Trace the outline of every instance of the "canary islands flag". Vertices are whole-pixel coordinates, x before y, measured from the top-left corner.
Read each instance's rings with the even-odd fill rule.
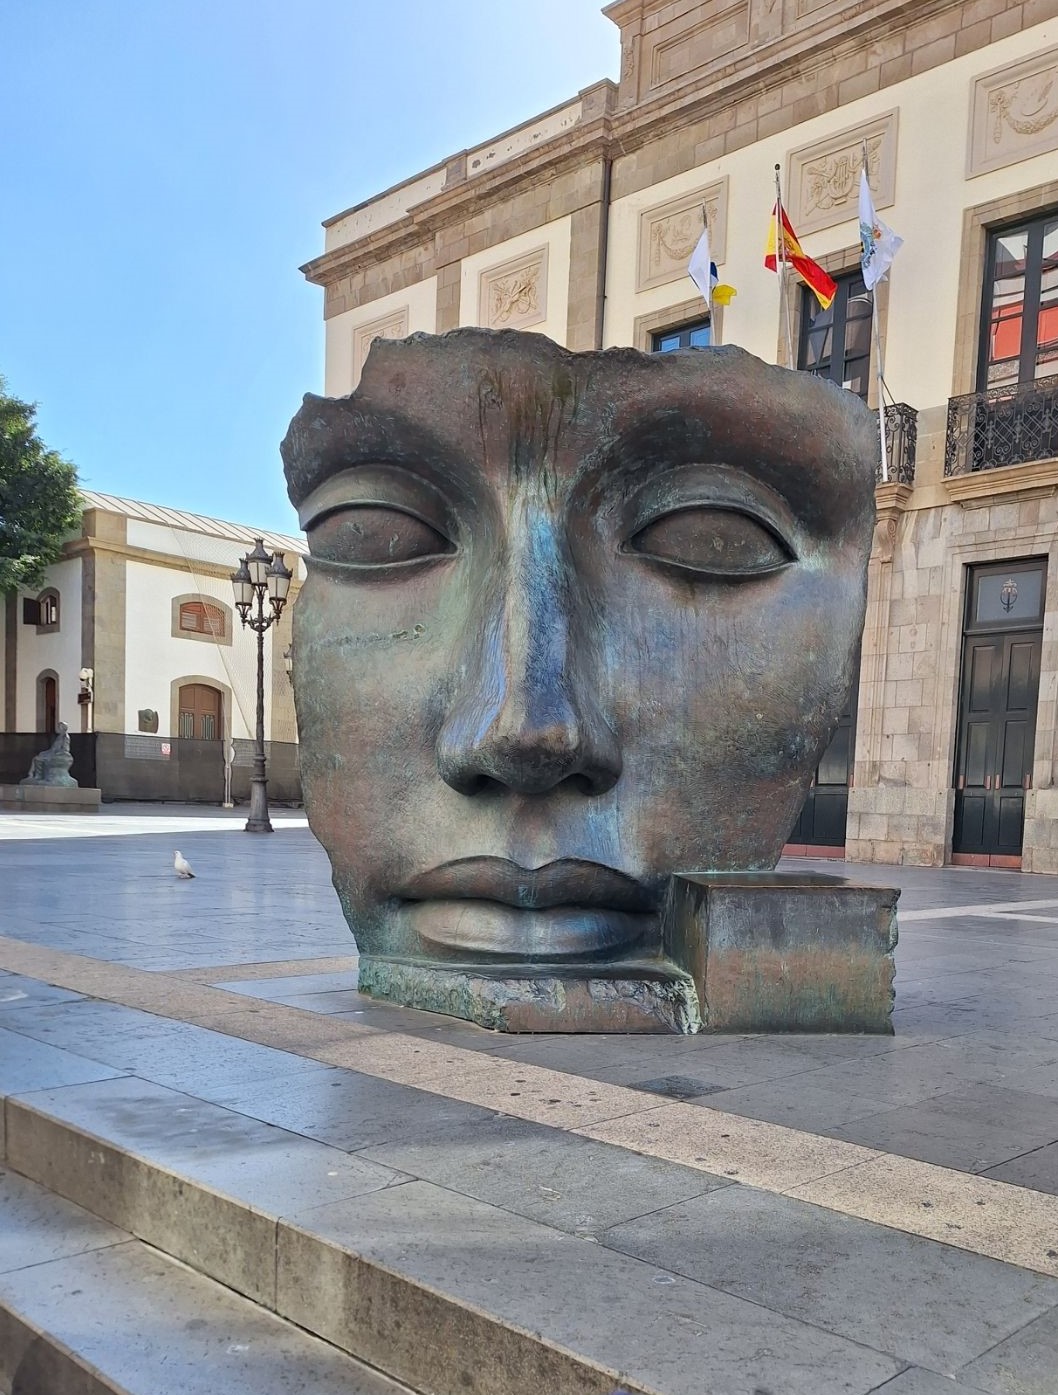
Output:
[[[829,308],[837,291],[836,283],[821,266],[805,254],[781,204],[777,201],[773,212],[764,262],[767,269],[777,272],[780,261],[785,261],[801,278],[814,294],[823,310]],[[780,258],[777,231],[781,227],[782,255]]]

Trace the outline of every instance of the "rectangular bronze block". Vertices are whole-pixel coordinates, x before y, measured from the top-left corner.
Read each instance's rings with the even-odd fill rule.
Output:
[[[823,874],[744,873],[740,874],[690,874],[673,877],[663,919],[665,955],[692,977],[698,994],[704,1032],[892,1032],[893,987],[897,889],[866,886]]]

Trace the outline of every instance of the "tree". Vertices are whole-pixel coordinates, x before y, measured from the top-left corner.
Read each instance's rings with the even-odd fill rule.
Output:
[[[63,540],[80,522],[82,507],[75,466],[52,450],[48,450],[35,431],[36,407],[7,394],[5,381],[0,376],[0,594],[21,586],[35,590],[43,585],[46,567],[60,557]]]

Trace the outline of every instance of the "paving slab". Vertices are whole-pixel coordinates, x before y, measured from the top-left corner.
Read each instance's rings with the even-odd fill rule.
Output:
[[[466,1128],[492,1117],[492,1111],[349,1070],[332,1067],[317,1067],[292,1077],[231,1087],[220,1085],[198,1090],[217,1104],[342,1149],[353,1150],[379,1144],[430,1138],[432,1129],[456,1125]]]
[[[720,1289],[939,1372],[953,1372],[1058,1303],[1058,1282],[1008,1265],[772,1194],[739,1187],[713,1192],[617,1226],[600,1238],[603,1244]]]
[[[0,1028],[0,1096],[22,1093],[26,1091],[103,1079],[122,1074],[122,1070],[73,1051],[28,1038],[19,1033]]]
[[[1058,1099],[997,1086],[979,1085],[935,1096],[926,1102],[844,1122],[827,1130],[833,1135],[883,1151],[904,1155],[966,1172],[982,1172],[1027,1152],[1058,1141]],[[718,1107],[726,1107],[721,1096]]]
[[[1052,1395],[1058,1387],[1058,1314],[1052,1310],[1027,1325],[963,1369],[959,1376],[974,1387],[993,1395]]]
[[[7,1273],[53,1260],[120,1243],[128,1238],[126,1233],[94,1214],[57,1196],[42,1186],[4,1168],[0,1174],[0,1273]]]
[[[1058,1142],[1025,1153],[997,1166],[985,1170],[983,1175],[1001,1181],[1047,1193],[1058,1195]]]
[[[84,1000],[77,1002],[0,1011],[0,1027],[66,1050],[80,1050],[87,1056],[125,1072],[133,1072],[174,1088],[221,1083],[229,1085],[301,1072],[314,1066],[299,1056],[219,1034],[194,1026],[112,1003]]]
[[[310,1391],[315,1395],[407,1395],[406,1389],[214,1283],[134,1241],[106,1249],[37,1265],[13,1275],[0,1275],[0,1388],[30,1395],[162,1395],[287,1395]]]
[[[959,1380],[920,1368],[908,1368],[893,1380],[878,1388],[872,1395],[980,1395],[980,1387],[971,1387]]]
[[[559,1132],[520,1120],[501,1117],[476,1124],[471,1131],[459,1125],[432,1129],[427,1138],[369,1147],[358,1155],[564,1231],[583,1236],[595,1236],[619,1222],[732,1183],[727,1179]]]

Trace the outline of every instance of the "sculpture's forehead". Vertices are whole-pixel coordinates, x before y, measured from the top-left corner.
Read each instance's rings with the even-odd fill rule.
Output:
[[[873,510],[873,429],[871,417],[855,399],[805,375],[774,368],[735,348],[652,356],[626,348],[575,355],[539,335],[467,329],[444,335],[375,343],[356,393],[342,400],[307,398],[282,447],[294,503],[335,472],[381,461],[415,468],[429,461],[443,461],[445,470],[474,475],[497,486],[538,473],[570,480],[587,472],[645,471],[695,463],[720,464],[746,472],[802,502],[809,515],[821,510],[836,520],[864,517]]]

